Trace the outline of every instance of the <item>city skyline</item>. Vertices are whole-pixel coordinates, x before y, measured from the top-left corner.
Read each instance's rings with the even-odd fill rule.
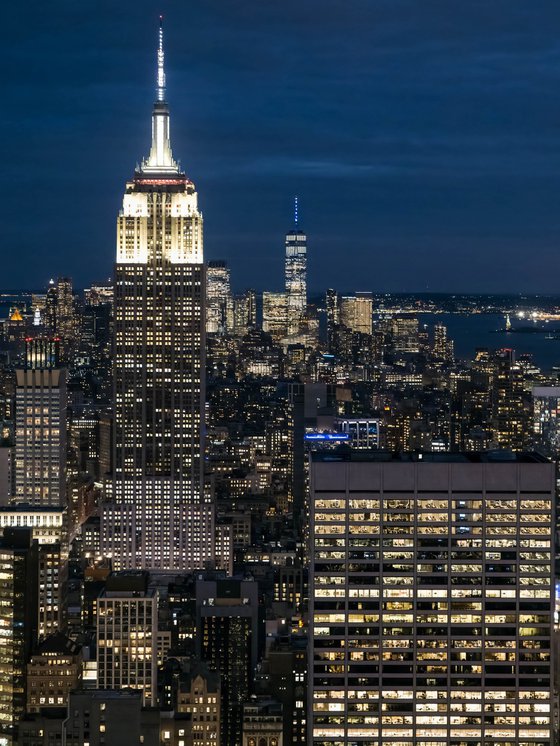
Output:
[[[114,283],[115,294],[114,335],[114,500],[103,517],[109,531],[103,545],[119,567],[177,569],[199,564],[213,537],[193,535],[214,518],[205,495],[203,466],[205,379],[205,270],[203,260],[203,222],[195,186],[182,171],[172,153],[170,115],[167,97],[162,18],[158,32],[156,92],[152,115],[152,132],[150,152],[127,182],[122,208],[117,219],[117,244]],[[123,544],[122,533],[130,540]]]
[[[270,8],[250,3],[240,12],[213,2],[187,9],[166,0],[159,9],[142,2],[120,9],[102,3],[98,12],[63,4],[48,12],[31,2],[24,19],[17,8],[9,8],[7,22],[12,32],[4,51],[16,65],[4,89],[14,105],[0,124],[3,137],[13,145],[7,154],[4,205],[6,272],[11,287],[44,286],[51,274],[69,273],[79,287],[108,275],[112,265],[113,215],[119,200],[119,176],[137,158],[147,134],[143,123],[154,75],[142,53],[160,9],[170,20],[168,45],[174,52],[168,76],[176,111],[177,142],[181,142],[190,177],[201,187],[208,259],[225,259],[230,264],[235,287],[282,288],[283,237],[290,226],[293,194],[301,196],[301,226],[309,233],[309,290],[330,286],[353,287],[357,275],[375,290],[515,292],[553,292],[554,286],[541,269],[553,265],[557,242],[555,207],[558,181],[556,75],[557,44],[552,31],[559,11],[550,3],[544,9],[548,23],[518,2],[455,7],[436,3],[426,13],[409,2],[356,4],[342,15],[339,2]],[[22,223],[23,194],[34,201],[34,220]],[[31,169],[20,169],[21,151],[35,166]],[[60,224],[58,208],[62,200],[67,218]]]
[[[446,55],[511,44],[522,67],[508,65],[502,84],[534,69],[520,40],[522,14],[494,15],[502,1],[453,14],[438,0],[419,11],[406,0],[356,1],[348,12],[339,0],[325,0],[318,16],[305,7],[215,4],[154,16],[149,38],[137,23],[154,15],[142,0],[131,14],[119,5],[99,28],[88,11],[71,7],[59,28],[60,8],[44,23],[42,43],[56,48],[25,92],[43,91],[64,54],[67,98],[50,100],[37,125],[48,123],[50,106],[55,108],[52,147],[39,159],[25,150],[19,183],[33,173],[17,222],[22,241],[41,228],[49,279],[40,292],[0,293],[0,472],[0,746],[393,746],[549,746],[560,743],[560,526],[557,512],[560,457],[560,296],[402,293],[408,280],[497,282],[497,266],[511,282],[522,249],[525,277],[554,273],[540,254],[524,249],[521,223],[537,241],[554,232],[550,219],[540,234],[504,192],[501,206],[494,174],[514,178],[501,155],[518,140],[475,146],[488,154],[483,166],[465,151],[453,185],[448,179],[465,133],[504,112],[503,88],[494,91],[492,109],[463,122],[460,108],[442,122],[440,158],[431,158],[426,145],[437,128],[422,115],[444,109],[462,92],[456,67],[432,68],[442,49],[417,33],[430,29],[450,41]],[[410,177],[416,207],[430,205],[440,189],[439,211],[422,210],[422,220],[442,237],[467,223],[489,242],[507,227],[518,242],[506,261],[486,246],[484,266],[447,245],[445,254],[380,249],[387,235],[424,237],[406,186]],[[397,134],[410,144],[409,127],[420,127],[415,145],[382,161],[379,137],[395,112],[381,109],[392,83],[422,79],[428,67],[440,99],[414,109],[428,89],[392,89],[399,115],[411,117]],[[121,197],[111,205],[112,278],[104,282],[96,268],[106,257],[91,247],[103,233],[115,172]],[[24,264],[28,283],[44,269],[17,248],[5,254],[5,276]],[[489,68],[505,70],[505,59],[491,57],[474,76],[490,97]],[[69,147],[44,188],[42,170],[63,139]],[[292,220],[280,229],[275,214],[287,191],[293,200]],[[397,269],[400,293],[372,293]],[[120,45],[99,56],[100,42],[118,31]],[[70,18],[76,33],[68,47],[58,44]],[[300,143],[290,139],[305,122],[310,130]],[[144,90],[144,59],[150,60],[150,86]],[[527,168],[518,191],[531,192]],[[402,67],[388,75],[397,49]]]

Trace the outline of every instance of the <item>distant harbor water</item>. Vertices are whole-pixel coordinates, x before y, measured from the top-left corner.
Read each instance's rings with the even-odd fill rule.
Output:
[[[477,347],[485,347],[496,349],[505,347],[514,349],[517,355],[528,353],[532,355],[534,363],[544,370],[550,370],[556,366],[560,366],[560,321],[552,321],[547,324],[542,323],[534,327],[542,333],[505,332],[505,316],[496,314],[418,314],[420,325],[427,324],[431,327],[438,323],[447,327],[448,337],[453,340],[456,357],[463,359],[472,359]],[[513,329],[532,327],[533,322],[512,316],[511,320]],[[554,334],[556,330],[559,339],[548,339],[548,335]]]
[[[560,321],[552,321],[548,324],[542,323],[534,327],[542,333],[505,332],[505,317],[500,314],[455,314],[451,313],[431,314],[420,313],[418,317],[420,325],[428,325],[430,328],[439,323],[447,327],[448,335],[454,342],[455,356],[461,359],[471,360],[477,348],[484,347],[495,349],[506,347],[514,349],[518,355],[525,353],[531,354],[536,365],[545,371],[550,371],[553,367],[560,366]],[[30,312],[30,303],[31,297],[29,293],[0,296],[0,319],[8,318],[10,308],[17,307],[22,311]],[[512,316],[511,321],[514,330],[523,327],[533,328],[533,322]],[[548,337],[553,335],[558,336],[558,339]],[[324,324],[324,314],[320,317]]]

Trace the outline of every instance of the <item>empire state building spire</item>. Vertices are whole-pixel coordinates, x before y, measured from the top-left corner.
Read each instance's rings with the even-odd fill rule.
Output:
[[[165,102],[165,77],[164,60],[163,37],[163,17],[160,15],[159,36],[159,43],[157,55],[157,102]]]
[[[170,142],[169,129],[169,108],[166,101],[166,82],[164,64],[163,29],[163,18],[161,15],[158,36],[156,102],[155,100],[152,116],[152,142],[149,157],[144,160],[140,169],[142,173],[149,175],[172,173],[176,174],[180,171],[178,165],[173,158]]]

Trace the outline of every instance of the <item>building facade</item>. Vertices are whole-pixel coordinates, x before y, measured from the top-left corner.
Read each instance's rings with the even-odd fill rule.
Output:
[[[113,499],[134,520],[134,533],[126,526],[121,527],[132,539],[133,545],[121,558],[118,544],[103,547],[120,566],[168,570],[185,569],[191,547],[185,549],[177,540],[188,520],[188,507],[204,503],[202,472],[205,346],[205,302],[206,284],[203,257],[202,216],[198,208],[196,188],[173,159],[169,136],[169,109],[166,102],[162,31],[160,27],[156,100],[152,117],[152,144],[150,153],[128,183],[117,223],[117,257],[115,269],[114,334],[114,466]],[[200,548],[210,546],[210,537],[205,537]]]
[[[368,292],[356,292],[355,296],[345,296],[340,299],[340,323],[347,328],[355,332],[367,334],[371,334],[373,324],[372,320],[373,306],[372,294]]]
[[[307,310],[307,235],[298,227],[298,204],[296,196],[295,207],[295,215],[294,228],[286,234],[285,245],[285,290],[287,298],[287,332],[289,336],[296,335],[301,331]]]
[[[27,666],[27,701],[26,712],[31,713],[39,712],[42,708],[50,708],[63,707],[67,705],[70,692],[78,688],[81,680],[82,658],[81,647],[62,633],[57,632],[44,640],[34,652]]]
[[[216,579],[203,578],[196,581],[196,616],[197,622],[196,649],[197,655],[220,672],[220,723],[221,729],[220,746],[236,746],[242,741],[243,705],[250,693],[258,657],[258,619],[259,607],[257,583],[252,580],[240,580],[221,576]]]
[[[515,361],[515,351],[511,349],[502,349],[495,354],[493,362],[493,384],[491,394],[492,418],[491,422],[493,438],[496,447],[516,451],[522,450],[528,442],[528,433],[530,425],[530,413],[525,401],[525,395],[523,371],[520,365]]]
[[[206,300],[206,331],[209,333],[225,333],[228,323],[228,313],[230,310],[232,302],[230,279],[230,270],[225,261],[219,260],[209,261],[207,269]]]
[[[403,454],[398,457],[375,452],[342,456],[314,456],[311,471],[310,671],[309,712],[313,744],[333,746],[341,744],[391,746],[489,744],[547,746],[552,743],[553,700],[551,643],[554,603],[553,566],[554,492],[554,466],[536,454]]]
[[[17,724],[25,710],[27,697],[26,678],[26,666],[37,639],[38,611],[38,544],[33,540],[31,530],[24,528],[6,528],[0,542],[0,745],[5,746],[15,742]]]
[[[38,569],[39,573],[38,600],[38,636],[40,640],[60,630],[65,621],[63,600],[68,574],[68,529],[67,510],[63,507],[41,507],[21,504],[17,506],[0,507],[0,534],[18,528],[27,528],[31,530],[33,539],[38,542]]]
[[[278,702],[264,698],[253,697],[249,702],[244,705],[243,720],[243,737],[242,746],[283,746],[283,722],[282,705]]]
[[[194,743],[198,746],[217,746],[220,741],[220,677],[218,672],[209,670],[206,666],[199,663],[190,673],[187,679],[179,684],[177,696],[177,713],[190,713],[191,723]]]
[[[105,589],[98,599],[97,636],[98,685],[100,689],[134,688],[142,692],[143,701],[146,706],[155,706],[157,698],[157,619],[158,597],[157,591],[148,588],[148,574],[141,571],[125,572],[117,573],[108,578]]]
[[[274,341],[278,342],[287,336],[287,320],[288,298],[287,293],[267,292],[262,293],[262,310],[263,318],[262,329],[270,334]]]
[[[534,440],[540,452],[553,459],[557,459],[560,452],[560,386],[535,386],[532,391],[533,417],[532,427]]]
[[[41,369],[17,369],[16,374],[16,423],[15,468],[15,502],[46,506],[56,506],[65,504],[66,454],[66,369],[45,368]]]

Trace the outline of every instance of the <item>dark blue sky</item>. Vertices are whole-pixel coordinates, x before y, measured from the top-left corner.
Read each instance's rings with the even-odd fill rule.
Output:
[[[309,235],[310,287],[343,289],[560,292],[560,3],[556,0],[420,0],[202,0],[39,2],[32,0],[3,7],[2,75],[4,104],[0,114],[2,287],[42,287],[53,274],[71,274],[79,287],[110,274],[115,251],[115,221],[125,181],[148,149],[155,71],[156,26],[160,10],[165,14],[167,80],[174,151],[198,189],[205,220],[206,258],[225,258],[231,263],[234,286],[281,287],[284,233],[291,225],[292,195],[300,194],[301,220]]]

